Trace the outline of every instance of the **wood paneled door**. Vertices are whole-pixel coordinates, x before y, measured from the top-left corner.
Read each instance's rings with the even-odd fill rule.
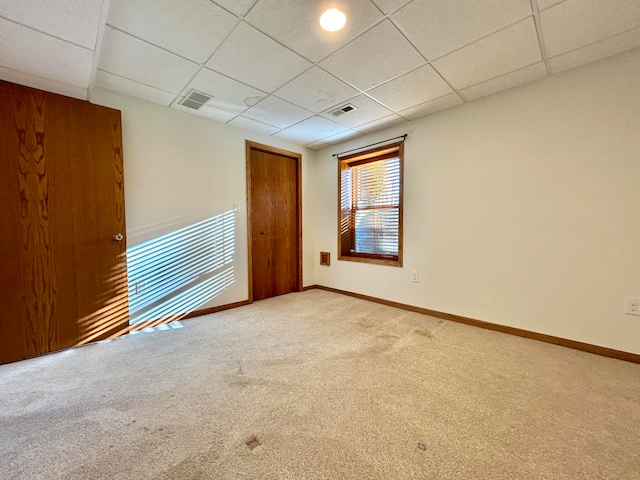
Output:
[[[121,120],[119,111],[73,99],[0,81],[0,363],[27,358],[111,337],[128,331],[124,195]]]
[[[302,283],[301,238],[301,155],[247,141],[247,189],[248,211],[249,275],[249,300],[253,301],[301,290]]]

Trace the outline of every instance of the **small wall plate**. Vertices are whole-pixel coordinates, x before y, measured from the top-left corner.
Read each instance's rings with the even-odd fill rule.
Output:
[[[330,252],[320,252],[320,265],[329,266],[330,266]]]

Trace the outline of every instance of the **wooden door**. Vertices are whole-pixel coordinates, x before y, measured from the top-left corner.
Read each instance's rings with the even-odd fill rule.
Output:
[[[250,142],[247,142],[247,177],[248,199],[250,270],[250,300],[257,300],[301,290],[301,189],[300,180],[301,155]]]
[[[121,121],[119,111],[0,81],[0,263],[2,267],[0,278],[0,364],[26,358],[114,336],[128,331],[128,305],[126,275],[125,240],[117,241],[113,235],[125,233]]]

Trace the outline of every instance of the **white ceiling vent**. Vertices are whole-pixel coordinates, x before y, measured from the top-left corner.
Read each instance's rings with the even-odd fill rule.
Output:
[[[329,113],[333,116],[337,116],[342,115],[349,112],[357,109],[358,108],[351,104],[346,104],[333,111]]]
[[[207,101],[211,99],[212,97],[196,90],[192,90],[179,104],[192,109],[198,109],[204,105]]]

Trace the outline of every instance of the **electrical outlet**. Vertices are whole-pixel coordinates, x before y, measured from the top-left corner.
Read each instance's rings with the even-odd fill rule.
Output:
[[[417,271],[412,271],[411,274],[411,282],[414,283],[419,283],[419,272]]]
[[[625,300],[625,307],[624,314],[636,315],[640,316],[640,298],[636,297],[626,297]]]

